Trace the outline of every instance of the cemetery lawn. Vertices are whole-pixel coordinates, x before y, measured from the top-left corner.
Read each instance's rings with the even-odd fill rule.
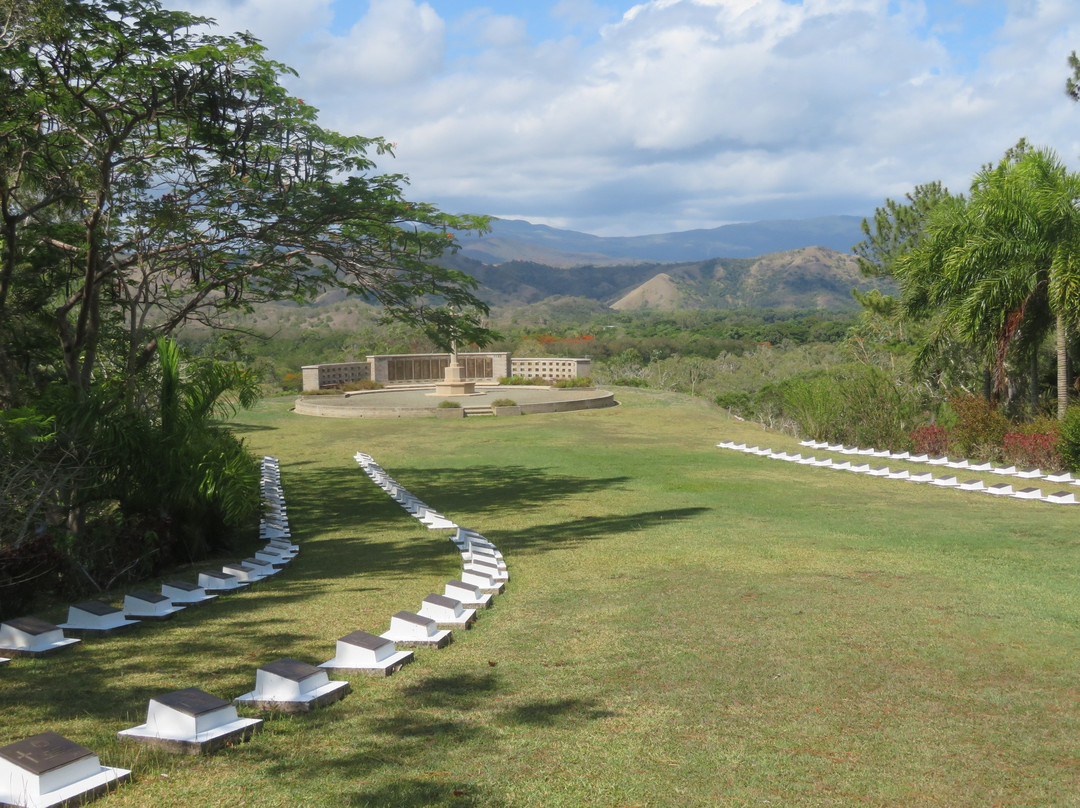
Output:
[[[0,670],[0,743],[52,729],[89,747],[107,764],[135,769],[135,781],[99,804],[106,806],[322,806],[520,808],[531,806],[1080,806],[1080,510],[789,464],[714,447],[727,438],[799,451],[796,440],[766,433],[698,400],[646,390],[619,390],[622,406],[606,410],[513,418],[390,420],[322,419],[293,415],[286,399],[266,401],[233,424],[257,454],[277,455],[299,556],[278,578],[173,619],[39,660],[16,660]],[[256,667],[286,656],[317,664],[334,656],[335,639],[357,629],[382,633],[396,610],[415,610],[461,568],[447,533],[424,530],[364,475],[351,456],[364,450],[414,494],[464,526],[480,530],[504,552],[511,577],[506,593],[446,650],[417,650],[415,662],[387,680],[351,675],[350,697],[309,715],[268,718],[254,740],[205,758],[172,756],[117,742],[116,732],[144,721],[150,696],[194,686],[229,699],[253,689]],[[67,607],[58,605],[37,615],[61,623]]]

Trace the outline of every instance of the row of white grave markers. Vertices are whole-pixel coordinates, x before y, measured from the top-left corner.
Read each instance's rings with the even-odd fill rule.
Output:
[[[57,627],[35,617],[16,618],[0,624],[0,648],[17,655],[41,656],[81,642],[63,635],[65,629],[76,633],[104,635],[134,626],[141,620],[165,620],[184,608],[211,602],[221,593],[233,592],[282,568],[300,549],[292,544],[277,459],[264,456],[261,466],[261,496],[264,508],[259,534],[267,543],[251,560],[199,574],[199,584],[175,580],[162,585],[161,595],[140,589],[126,596],[123,610],[93,600],[69,608],[68,622]],[[51,731],[0,747],[0,804],[33,808],[88,801],[130,779],[130,770],[104,767],[94,752]],[[118,736],[185,753],[207,753],[225,745],[249,738],[262,724],[262,720],[239,718],[234,705],[193,687],[150,699],[146,724],[120,732]],[[291,660],[280,660],[257,671],[255,690],[268,692],[271,696],[256,705],[261,709],[273,709],[275,704],[284,704],[283,710],[305,709],[305,705],[330,703],[350,691],[347,682],[328,683],[326,671]]]
[[[391,617],[390,630],[378,637],[358,630],[337,641],[335,658],[317,666],[291,659],[281,659],[258,668],[254,690],[229,702],[197,688],[187,688],[150,699],[146,722],[118,733],[120,738],[178,753],[203,754],[248,739],[262,727],[262,719],[239,718],[235,705],[244,704],[259,710],[306,711],[344,698],[351,690],[348,682],[328,680],[328,671],[388,675],[413,659],[413,651],[398,650],[396,646],[445,648],[454,628],[468,628],[476,618],[476,609],[489,607],[493,593],[502,592],[508,577],[502,554],[478,532],[460,528],[394,483],[366,456],[365,469],[389,491],[396,488],[398,502],[431,529],[450,529],[464,561],[461,579],[448,582],[443,595],[432,594],[423,599],[419,613],[401,611]],[[103,767],[93,752],[54,733],[44,733],[0,748],[0,804],[36,808],[73,801],[85,802],[130,778],[130,771]],[[291,543],[277,461],[264,457],[262,491],[267,510],[259,529],[270,558],[255,557],[275,565],[292,559],[298,548]],[[251,582],[234,575],[235,581],[213,588],[227,592]],[[58,627],[52,627],[61,642],[72,643]],[[190,593],[187,587],[177,587],[178,591]],[[252,567],[250,558],[241,565]]]
[[[19,617],[0,623],[0,652],[14,656],[45,656],[78,643],[83,638],[108,635],[131,629],[144,620],[157,621],[166,620],[188,607],[202,605],[215,600],[218,594],[240,590],[254,582],[275,574],[294,558],[299,548],[291,543],[278,462],[274,457],[264,457],[261,466],[261,496],[265,510],[260,525],[260,535],[267,544],[251,558],[198,574],[198,583],[176,580],[162,584],[160,594],[141,589],[125,595],[123,609],[98,601],[87,601],[69,606],[67,621],[56,626],[34,617]]]
[[[973,463],[969,461],[922,455],[845,446],[823,442],[803,441],[801,445],[819,450],[825,450],[855,457],[851,460],[836,460],[826,457],[804,456],[800,453],[775,452],[771,449],[726,441],[716,445],[719,447],[804,465],[842,470],[890,479],[897,479],[968,491],[978,491],[993,495],[1067,505],[1078,504],[1075,493],[1063,490],[1044,495],[1041,488],[1030,487],[1015,490],[1011,484],[1004,483],[987,485],[980,479],[961,480],[959,475],[946,473],[936,476],[932,471],[914,472],[904,469],[893,470],[884,465],[872,466],[870,461],[861,458],[887,458],[951,469],[962,469],[968,472],[985,472],[1002,475],[1010,475],[1025,479],[1045,479],[1050,482],[1062,484],[1080,485],[1068,472],[1044,474],[1037,468],[1017,470],[1015,466],[994,466],[989,463]]]
[[[502,555],[493,544],[477,531],[462,528],[433,509],[411,494],[380,467],[371,456],[358,451],[353,457],[367,475],[406,510],[430,529],[451,529],[455,531],[451,538],[457,546],[463,560],[461,579],[449,582],[446,586],[444,597],[455,598],[454,592],[465,593],[471,587],[489,598],[483,605],[487,605],[492,594],[502,593],[509,578],[506,565]],[[466,606],[475,603],[475,599]]]

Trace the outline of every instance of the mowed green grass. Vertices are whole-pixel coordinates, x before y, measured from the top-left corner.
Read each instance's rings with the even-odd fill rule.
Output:
[[[1080,574],[1080,510],[809,468],[715,448],[725,438],[798,447],[686,396],[621,390],[621,407],[600,411],[503,419],[341,420],[293,416],[286,401],[266,401],[235,424],[255,452],[279,456],[292,526],[303,552],[276,580],[129,635],[91,642],[62,655],[0,668],[0,742],[51,728],[96,750],[107,764],[135,768],[136,782],[106,799],[109,806],[849,806],[1063,806],[1080,804]],[[256,667],[284,656],[317,663],[333,657],[335,639],[358,628],[380,634],[398,609],[415,610],[461,568],[447,534],[421,528],[363,474],[351,457],[367,451],[400,483],[462,525],[480,530],[504,552],[512,577],[506,593],[446,650],[417,652],[417,662],[388,679],[352,678],[353,694],[309,716],[271,717],[253,741],[205,758],[174,757],[118,743],[115,732],[143,721],[149,696],[191,685],[230,699],[253,688]],[[63,607],[41,616],[64,620]]]

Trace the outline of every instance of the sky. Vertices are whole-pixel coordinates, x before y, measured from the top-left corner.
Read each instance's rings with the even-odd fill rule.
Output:
[[[269,56],[299,71],[284,82],[291,92],[320,109],[320,123],[343,133],[383,137],[396,144],[394,159],[380,162],[379,170],[409,175],[408,195],[452,213],[486,214],[604,235],[637,235],[716,227],[727,223],[846,214],[869,216],[887,197],[900,198],[917,184],[941,179],[953,192],[966,192],[973,174],[1020,139],[1053,148],[1072,169],[1080,169],[1080,107],[1064,95],[1068,54],[1080,48],[1078,0],[651,0],[635,3],[605,0],[165,0],[165,5],[215,18],[224,31],[250,31],[268,47]]]

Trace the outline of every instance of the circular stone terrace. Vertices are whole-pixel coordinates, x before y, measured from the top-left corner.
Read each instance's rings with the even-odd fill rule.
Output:
[[[301,396],[295,400],[294,411],[299,414],[328,417],[375,418],[444,417],[459,418],[471,415],[492,415],[503,416],[572,411],[616,406],[613,393],[595,388],[558,388],[543,386],[483,385],[478,383],[474,394],[436,397],[434,385],[393,387],[376,390],[351,392],[340,395]],[[492,407],[494,401],[508,399],[515,401],[515,406]],[[438,407],[444,400],[459,403],[461,407]]]

